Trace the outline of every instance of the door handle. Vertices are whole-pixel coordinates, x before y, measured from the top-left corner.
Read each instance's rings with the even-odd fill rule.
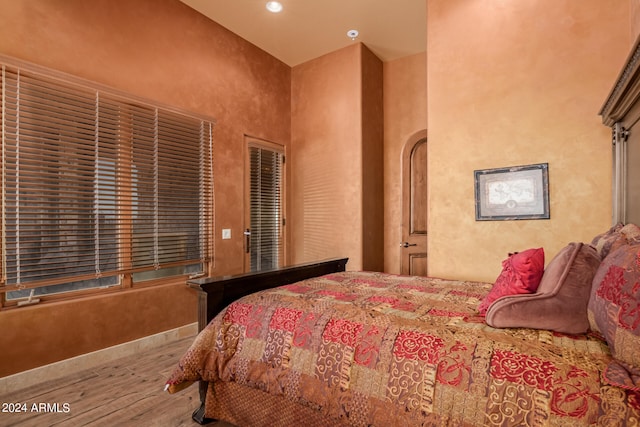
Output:
[[[411,246],[417,246],[417,244],[411,244],[407,242],[404,242],[400,244],[401,247],[406,248],[407,248]]]
[[[247,228],[243,233],[245,237],[245,251],[246,253],[250,253],[251,246],[251,242],[250,235],[251,237],[251,232],[249,228]]]

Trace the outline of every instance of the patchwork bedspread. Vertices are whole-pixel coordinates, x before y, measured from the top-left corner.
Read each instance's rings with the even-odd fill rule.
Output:
[[[555,426],[637,426],[640,422],[640,393],[607,385],[600,378],[611,357],[605,342],[592,335],[572,336],[534,329],[495,329],[487,326],[477,312],[478,303],[490,288],[489,284],[363,272],[345,272],[320,277],[250,295],[232,304],[212,321],[183,356],[168,382],[170,392],[175,392],[198,380],[234,382],[258,389],[321,412],[330,420],[348,425]]]

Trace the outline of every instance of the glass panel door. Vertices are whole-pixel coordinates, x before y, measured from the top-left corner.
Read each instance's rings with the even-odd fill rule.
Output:
[[[250,141],[248,148],[249,156],[249,225],[245,232],[245,242],[249,268],[251,272],[279,268],[282,264],[283,242],[283,231],[284,221],[282,204],[282,173],[284,156],[282,147],[271,145],[267,146]]]

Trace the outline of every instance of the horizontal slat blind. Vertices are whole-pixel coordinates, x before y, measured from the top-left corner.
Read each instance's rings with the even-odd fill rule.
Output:
[[[153,265],[157,267],[173,263],[200,259],[201,245],[200,238],[201,216],[209,211],[201,202],[210,199],[210,184],[201,182],[201,177],[210,167],[209,155],[201,156],[201,149],[206,151],[206,147],[201,147],[201,131],[208,141],[209,128],[194,120],[190,122],[171,113],[156,110],[152,116],[140,111],[134,126],[133,147],[133,228],[134,268],[146,265]]]
[[[212,211],[212,123],[171,111],[127,100],[119,96],[4,65],[2,71],[2,282],[5,291],[27,288],[74,283],[70,289],[104,286],[104,277],[173,266],[208,262],[212,255],[208,251]]]
[[[249,146],[250,166],[251,240],[251,271],[257,271],[279,267],[282,244],[282,233],[281,224],[282,220],[281,203],[281,175],[282,153],[256,146]]]

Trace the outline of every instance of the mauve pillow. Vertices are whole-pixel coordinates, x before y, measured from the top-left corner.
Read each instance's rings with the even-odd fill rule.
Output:
[[[484,315],[492,303],[497,299],[503,296],[518,294],[527,294],[536,292],[544,271],[544,252],[543,248],[535,248],[512,254],[502,262],[503,269],[489,293],[481,302],[478,309],[480,315]]]
[[[620,233],[624,236],[628,244],[640,243],[640,227],[633,223],[628,223],[620,229]]]
[[[602,259],[606,257],[614,244],[621,239],[626,241],[619,231],[623,228],[624,224],[618,223],[613,226],[607,231],[596,236],[592,239],[591,244],[596,250]]]
[[[603,335],[609,346],[614,360],[608,367],[604,375],[605,379],[611,384],[640,391],[640,243],[631,245],[624,245],[614,250],[603,260],[594,277],[588,309],[591,327]]]
[[[491,306],[486,314],[486,321],[490,326],[499,328],[520,327],[551,330],[563,333],[572,334],[586,333],[589,327],[589,322],[587,314],[587,307],[591,290],[591,283],[600,263],[600,257],[592,246],[574,242],[566,246],[554,257],[545,270],[536,294],[505,296],[495,301]]]

